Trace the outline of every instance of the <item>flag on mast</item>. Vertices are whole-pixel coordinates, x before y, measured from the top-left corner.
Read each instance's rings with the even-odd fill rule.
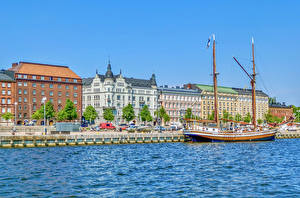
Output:
[[[208,49],[210,46],[211,36],[209,36],[206,48]]]

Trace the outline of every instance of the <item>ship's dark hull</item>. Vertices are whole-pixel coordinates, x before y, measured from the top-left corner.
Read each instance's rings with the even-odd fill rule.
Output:
[[[252,136],[247,134],[248,135],[219,135],[211,134],[207,133],[207,134],[193,132],[191,133],[185,133],[185,136],[193,142],[237,142],[256,141],[271,141],[275,140],[275,133],[270,133],[255,135]]]

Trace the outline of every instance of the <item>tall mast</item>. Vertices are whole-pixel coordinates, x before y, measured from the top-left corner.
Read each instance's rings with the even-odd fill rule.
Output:
[[[219,121],[218,106],[218,102],[217,85],[217,75],[218,75],[216,71],[216,65],[215,48],[215,35],[213,35],[213,74],[214,90],[214,108],[215,112],[214,116],[216,124],[217,124],[217,127],[219,127]]]
[[[253,66],[253,75],[252,75],[253,77],[251,81],[252,89],[252,102],[253,116],[252,123],[253,121],[254,131],[256,128],[256,100],[255,85],[256,81],[255,80],[256,73],[255,72],[255,66],[254,49],[254,41],[252,37],[252,50]]]

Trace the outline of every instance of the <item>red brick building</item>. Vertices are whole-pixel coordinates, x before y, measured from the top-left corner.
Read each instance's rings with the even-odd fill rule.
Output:
[[[45,101],[51,101],[53,104],[56,112],[64,108],[65,103],[67,98],[68,99],[72,100],[77,110],[78,116],[81,116],[82,98],[82,82],[81,78],[68,67],[66,66],[44,64],[27,62],[21,62],[17,63],[13,63],[11,68],[9,70],[14,72],[15,80],[16,80],[15,87],[14,99],[17,103],[16,115],[17,115],[17,124],[23,124],[25,120],[30,121],[32,115],[35,111],[41,107],[42,103],[42,98],[45,97],[48,99]],[[37,124],[43,123],[42,119]]]
[[[5,70],[1,70],[0,73],[0,94],[1,100],[0,107],[1,114],[8,112],[14,114],[14,103],[15,83],[14,72]],[[13,119],[8,121],[5,120],[1,118],[0,120],[0,124],[2,125],[5,124],[5,126],[7,122],[13,123]]]
[[[290,106],[286,106],[283,102],[283,104],[278,103],[274,103],[269,105],[269,110],[271,115],[276,116],[280,118],[284,117],[284,119],[288,119],[292,117],[293,117],[293,108]]]

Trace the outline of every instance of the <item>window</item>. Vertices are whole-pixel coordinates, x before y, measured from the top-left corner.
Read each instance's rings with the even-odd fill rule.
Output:
[[[18,74],[18,78],[22,78],[22,75],[20,74]]]
[[[74,86],[74,90],[77,90],[77,86]]]
[[[45,90],[41,91],[41,95],[44,96],[45,95],[45,91],[43,91]]]
[[[58,99],[58,104],[61,104],[61,99]]]
[[[10,88],[11,87],[11,83],[7,83],[7,87]]]
[[[2,95],[6,95],[6,91],[4,90],[2,90]]]
[[[33,74],[32,79],[36,79],[36,76],[34,75]]]
[[[50,102],[53,103],[53,98],[50,98]]]
[[[62,92],[60,90],[58,93],[58,96],[62,96]]]
[[[120,95],[117,95],[117,100],[120,100]]]
[[[33,108],[34,112],[36,109],[36,105],[34,103]]]
[[[5,108],[2,108],[2,113],[5,113]]]
[[[20,89],[18,89],[18,94],[22,94],[22,90]]]
[[[2,87],[4,88],[5,87],[5,83],[2,83]]]
[[[50,91],[49,94],[51,96],[53,96],[53,91]]]
[[[69,85],[66,85],[66,89],[69,89]]]
[[[74,100],[74,104],[77,105],[77,100]]]
[[[43,76],[41,76],[41,80],[45,80],[45,77]]]
[[[22,106],[20,104],[18,107],[19,110],[22,110]]]
[[[79,95],[76,93],[74,93],[74,97],[77,97]]]
[[[18,102],[22,102],[22,98],[20,96],[18,99]]]
[[[36,83],[32,83],[32,87],[36,87]]]
[[[27,102],[27,98],[24,98],[24,102]]]
[[[58,85],[58,88],[61,89],[63,87],[60,85]]]
[[[7,93],[7,95],[11,95],[11,90],[8,90]]]
[[[53,88],[53,84],[49,84],[49,88]]]
[[[24,86],[27,86],[27,82],[24,82]]]
[[[22,82],[18,82],[18,86],[22,86]]]
[[[25,79],[27,79],[27,75],[24,74],[23,77]]]
[[[32,102],[33,100],[33,103],[36,103],[36,98],[33,98]]]
[[[36,95],[36,90],[33,90],[32,93],[34,95]]]
[[[67,78],[64,80],[67,82],[69,82],[69,79]]]
[[[69,97],[69,92],[66,92],[66,96]]]
[[[53,77],[49,77],[49,80],[52,81],[53,81]]]
[[[25,88],[23,92],[24,92],[24,96],[25,95],[27,94],[27,90]]]
[[[5,98],[2,98],[1,102],[2,100],[2,102],[0,103],[5,104],[6,100],[5,102]]]
[[[28,109],[27,108],[27,105],[24,105],[24,110]]]
[[[11,108],[7,108],[7,112],[10,112],[11,114]]]
[[[57,80],[60,81],[61,81],[61,80],[60,76]]]
[[[73,82],[76,83],[77,83],[77,79],[74,79]]]
[[[45,88],[45,84],[41,83],[41,88]]]

